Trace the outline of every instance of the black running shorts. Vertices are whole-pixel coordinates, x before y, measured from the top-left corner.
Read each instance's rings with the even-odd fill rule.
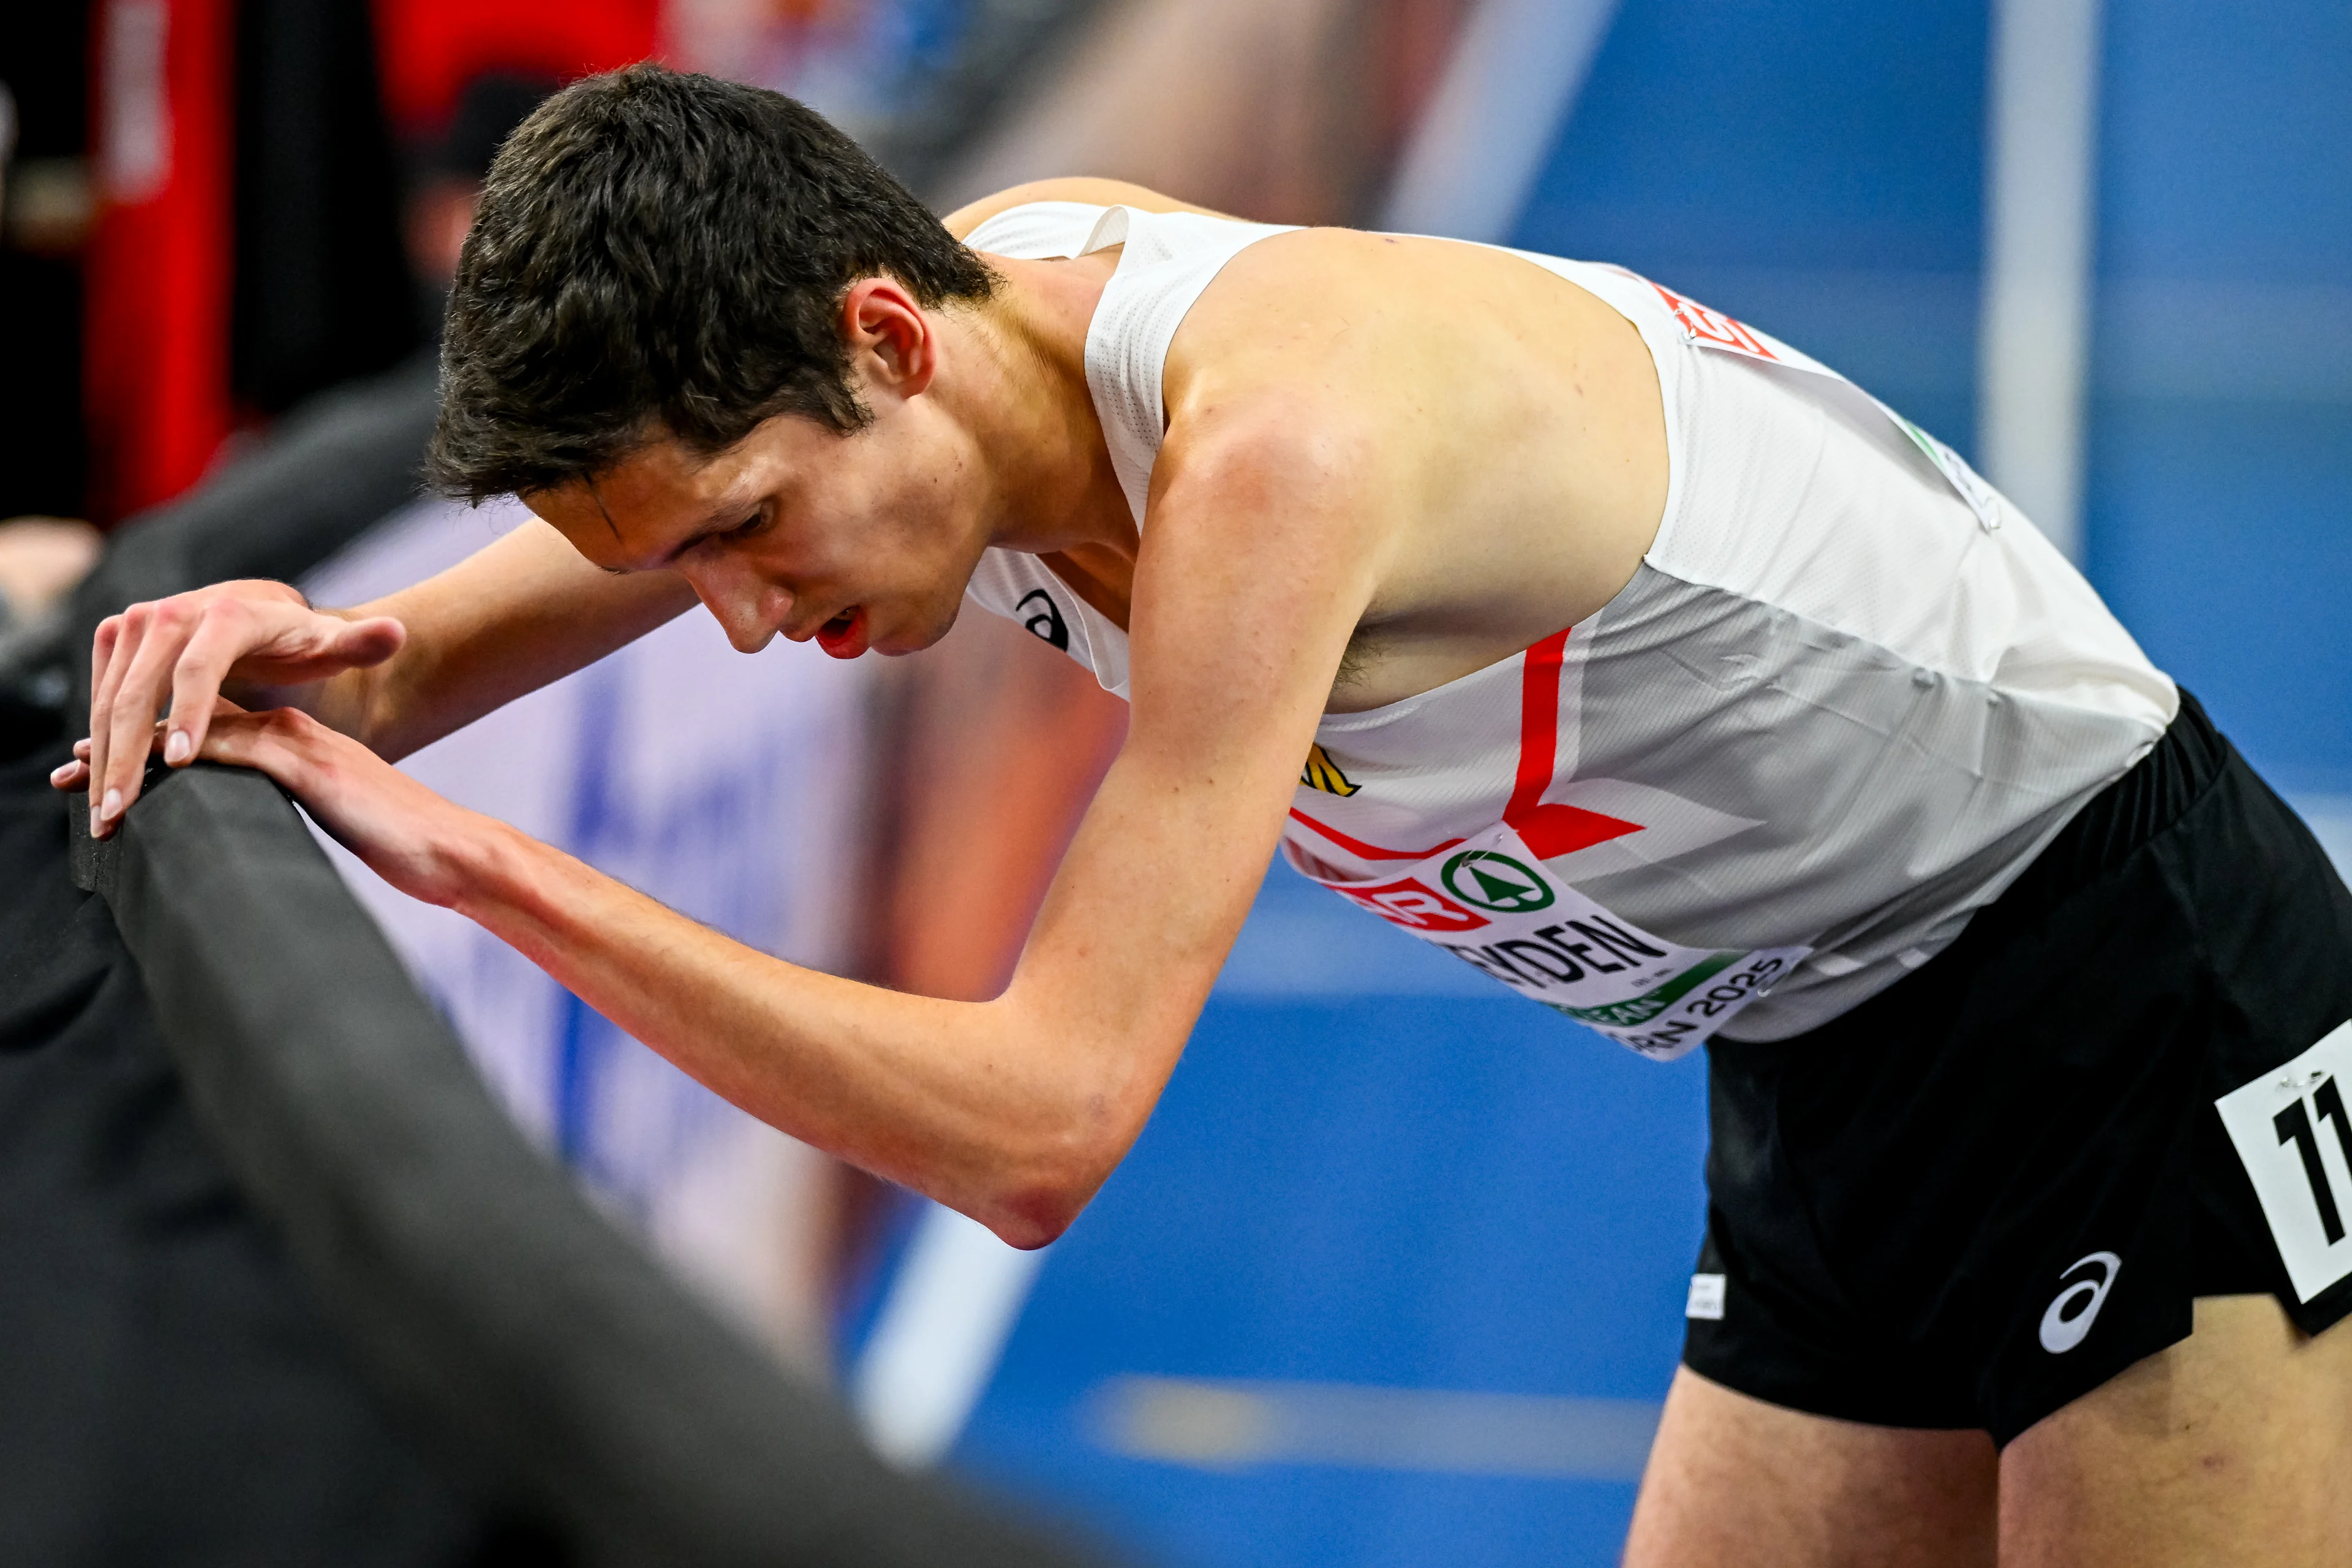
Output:
[[[2352,898],[2310,833],[2183,693],[2180,715],[2151,753],[2084,806],[2010,889],[1921,969],[1830,1024],[1783,1042],[1710,1044],[1709,1219],[1691,1299],[1684,1362],[1707,1379],[1779,1405],[1853,1421],[1907,1427],[1986,1428],[2000,1444],[2135,1363],[2189,1335],[2195,1297],[2269,1292],[2306,1332],[2321,1331],[2352,1306],[2352,1125],[2326,1059],[2350,1052]],[[2215,1101],[2244,1086],[2251,1107],[2226,1125]],[[2311,1299],[2298,1295],[2285,1257],[2295,1256]]]

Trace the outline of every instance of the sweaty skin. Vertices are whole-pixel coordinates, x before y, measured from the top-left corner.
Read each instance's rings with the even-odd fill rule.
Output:
[[[54,782],[88,793],[98,833],[120,826],[150,749],[261,768],[395,887],[471,916],[690,1074],[776,1127],[979,1219],[1015,1246],[1043,1246],[1067,1226],[1135,1140],[1171,1073],[1270,858],[1319,715],[1389,704],[1496,662],[1599,609],[1629,581],[1659,527],[1669,476],[1661,396],[1649,353],[1623,317],[1569,282],[1512,257],[1458,245],[1323,229],[1277,236],[1242,251],[1204,291],[1173,340],[1164,377],[1168,427],[1139,534],[1115,479],[1084,377],[1086,328],[1117,258],[992,261],[1004,286],[982,306],[929,310],[887,277],[856,282],[838,316],[870,426],[849,437],[781,416],[717,455],[656,439],[589,481],[523,498],[539,518],[450,571],[371,605],[318,612],[283,584],[229,583],[124,611],[96,636],[90,738]],[[990,545],[1033,552],[1131,637],[1129,736],[1064,861],[1009,987],[984,1004],[900,994],[798,968],[731,942],[494,820],[452,806],[389,763],[701,603],[747,653],[780,634],[844,657],[928,647],[953,624],[970,573]],[[1761,1405],[1684,1374],[1652,1457],[1630,1562],[1991,1562],[1995,1480],[1989,1443],[1857,1426]],[[2011,1447],[1997,1476],[2004,1562],[2216,1563],[2211,1534],[2141,1530],[2096,1503],[2122,1477],[2209,1473],[2214,1426],[2171,1418],[2136,1371],[2056,1414]],[[2227,1458],[2242,1474],[2291,1473],[2289,1506],[2227,1510],[2241,1562],[2340,1562],[2352,1494],[2294,1455],[2344,1453],[2352,1408],[2310,1398],[2300,1426],[2232,1432]],[[2164,1354],[2168,1389],[2221,1376],[2279,1385],[2339,1367],[2352,1337],[2283,1341],[2271,1303],[2200,1315],[2198,1335]],[[1009,190],[950,218],[957,235],[1022,201],[1066,200],[1196,211],[1135,186],[1071,179]]]

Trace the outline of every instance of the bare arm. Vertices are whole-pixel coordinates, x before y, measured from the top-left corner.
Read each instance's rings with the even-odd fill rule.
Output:
[[[991,1003],[958,1003],[896,994],[794,967],[727,940],[504,826],[459,810],[299,713],[224,717],[207,754],[267,769],[398,887],[463,911],[510,942],[609,1017],[763,1121],[976,1216],[1017,1245],[1041,1245],[1065,1227],[1123,1156],[1161,1091],[1264,872],[1341,651],[1374,580],[1385,492],[1357,452],[1248,439],[1171,444],[1155,479],[1154,526],[1139,564],[1132,637],[1135,704],[1130,733],[1067,856],[1009,988]]]
[[[408,635],[400,653],[379,667],[351,671],[323,685],[310,709],[320,719],[394,761],[515,699],[590,664],[690,608],[697,600],[686,580],[674,573],[607,574],[585,560],[552,527],[534,518],[455,566],[420,584],[341,615],[355,619],[385,616],[401,621]]]
[[[695,601],[684,580],[666,572],[615,578],[585,562],[552,528],[535,519],[448,571],[383,600],[350,610],[314,610],[288,584],[258,581],[226,583],[131,607],[102,623],[94,638],[89,767],[59,771],[59,787],[88,787],[97,830],[104,835],[137,796],[157,713],[170,704],[163,755],[175,766],[199,754],[218,696],[299,707],[394,760],[520,695],[593,661],[681,612]]]

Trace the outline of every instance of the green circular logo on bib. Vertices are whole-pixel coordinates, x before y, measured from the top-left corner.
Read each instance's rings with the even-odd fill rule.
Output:
[[[1555,897],[1540,875],[1517,859],[1495,851],[1476,850],[1460,853],[1444,863],[1440,879],[1448,891],[1464,901],[1492,911],[1515,914],[1537,911],[1552,904]]]

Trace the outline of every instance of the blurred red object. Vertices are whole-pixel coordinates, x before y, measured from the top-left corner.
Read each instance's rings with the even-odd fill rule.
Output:
[[[99,0],[93,28],[93,130],[99,205],[86,258],[85,395],[92,447],[91,514],[108,522],[171,499],[201,479],[238,422],[231,384],[236,39],[234,0]],[[564,80],[653,54],[661,0],[375,0],[374,12],[384,103],[397,132],[417,138],[438,132],[468,79],[492,69],[543,73]]]
[[[93,31],[93,106],[99,209],[86,259],[86,395],[93,451],[92,512],[109,521],[168,499],[200,478],[230,429],[228,309],[232,247],[233,18],[230,0],[101,0]]]
[[[654,54],[661,0],[376,0],[377,34],[386,109],[396,132],[410,138],[436,131],[446,121],[466,82],[487,70],[544,74],[562,80],[639,60]]]

